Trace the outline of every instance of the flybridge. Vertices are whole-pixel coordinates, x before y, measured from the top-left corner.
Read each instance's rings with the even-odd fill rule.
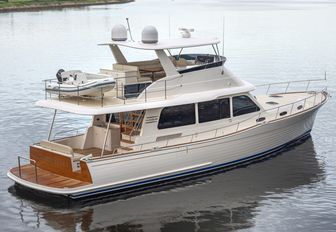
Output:
[[[113,86],[96,87],[89,96],[87,91],[81,91],[80,86],[73,86],[71,94],[61,89],[63,83],[56,80],[53,85],[53,91],[49,91],[48,87],[53,80],[46,80],[46,95],[45,100],[39,101],[36,105],[78,114],[94,115],[150,109],[192,103],[196,100],[201,101],[212,100],[225,95],[251,91],[255,88],[250,84],[237,78],[224,68],[225,57],[220,56],[217,45],[220,41],[216,38],[195,38],[190,35],[193,30],[182,28],[182,38],[170,39],[159,39],[157,29],[151,25],[144,28],[141,41],[128,40],[126,27],[117,24],[112,30],[112,41],[101,45],[109,46],[117,63],[112,65],[112,69],[108,68],[101,69],[98,74],[84,73],[88,77],[107,77],[113,79]],[[127,61],[119,46],[147,50],[154,50],[158,59],[131,62]],[[199,47],[202,46],[211,46],[214,54],[188,53],[183,53],[183,48]],[[64,77],[66,73],[75,74],[69,78],[68,85],[76,85],[80,71],[73,72],[67,71],[60,74]],[[172,49],[179,49],[178,54],[172,54]]]

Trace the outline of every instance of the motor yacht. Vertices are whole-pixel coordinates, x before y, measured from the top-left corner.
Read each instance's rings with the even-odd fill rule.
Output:
[[[192,30],[185,29],[182,38],[166,39],[159,38],[156,28],[148,26],[143,29],[141,41],[128,40],[125,26],[117,25],[112,30],[112,40],[99,45],[110,49],[116,62],[108,68],[101,69],[98,74],[113,77],[115,83],[112,89],[99,96],[64,95],[56,93],[45,93],[45,99],[37,101],[37,106],[55,110],[49,132],[45,139],[30,146],[29,157],[18,156],[18,166],[10,169],[6,175],[15,182],[31,189],[76,199],[150,185],[224,168],[229,168],[269,156],[311,133],[318,109],[327,102],[329,95],[325,87],[325,78],[319,79],[273,83],[256,86],[236,76],[225,67],[226,58],[220,54],[218,47],[220,40],[216,38],[201,38],[193,37]],[[58,138],[52,138],[55,119],[61,112],[89,116],[93,119],[83,132]],[[141,50],[155,53],[156,59],[129,62],[124,54],[123,49]],[[198,49],[207,47],[211,53],[197,53]],[[195,52],[187,53],[183,51],[191,49]],[[255,94],[258,89],[262,93]]]

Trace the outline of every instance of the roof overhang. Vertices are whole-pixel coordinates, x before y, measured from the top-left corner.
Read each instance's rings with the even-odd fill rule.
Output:
[[[144,100],[134,101],[130,103],[123,104],[115,105],[109,105],[101,107],[96,107],[81,105],[76,104],[63,101],[55,100],[41,100],[35,103],[36,105],[41,107],[59,110],[71,113],[83,115],[97,115],[113,113],[125,112],[158,108],[170,106],[181,105],[205,101],[213,100],[217,98],[220,98],[237,94],[246,93],[254,90],[255,88],[253,85],[243,80],[243,85],[235,87],[226,88],[206,91],[196,93],[183,94],[175,96],[170,99],[165,100],[155,99],[144,102]]]
[[[196,38],[192,37],[190,38],[184,38],[168,39],[164,39],[160,40],[156,43],[144,43],[140,41],[113,41],[106,43],[98,44],[101,45],[109,45],[107,46],[115,45],[127,47],[136,49],[149,50],[175,49],[181,48],[196,47],[210,45],[214,45],[220,43],[220,40],[216,38]]]

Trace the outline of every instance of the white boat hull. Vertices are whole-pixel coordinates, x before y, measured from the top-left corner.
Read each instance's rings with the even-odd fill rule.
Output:
[[[312,129],[318,107],[294,116],[261,125],[252,129],[239,132],[231,135],[183,145],[176,146],[169,148],[156,149],[148,151],[139,152],[110,159],[107,158],[88,162],[87,164],[93,180],[93,184],[81,187],[70,189],[59,189],[42,186],[21,179],[13,175],[9,171],[8,176],[18,183],[41,191],[68,196],[72,198],[80,198],[108,192],[119,191],[125,189],[190,175],[210,171],[215,169],[237,165],[259,159],[285,147],[289,144],[309,134]]]

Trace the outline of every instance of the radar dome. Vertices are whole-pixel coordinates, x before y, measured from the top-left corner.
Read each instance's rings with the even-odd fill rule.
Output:
[[[127,39],[127,30],[125,26],[120,24],[115,25],[112,29],[111,36],[113,41],[126,41]]]
[[[157,29],[153,26],[147,26],[143,29],[142,34],[142,42],[145,43],[157,43],[158,41],[158,33]]]

